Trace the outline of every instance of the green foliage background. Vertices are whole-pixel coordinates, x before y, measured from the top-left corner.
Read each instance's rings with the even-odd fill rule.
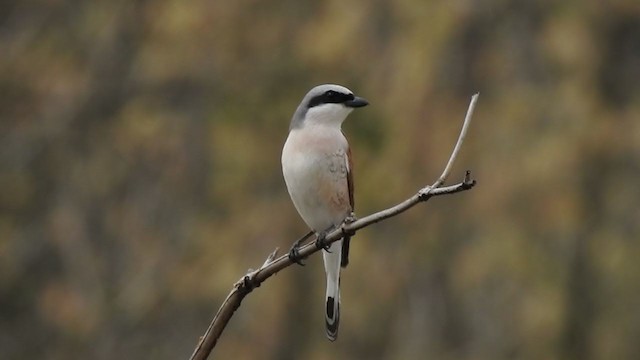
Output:
[[[249,268],[258,266],[274,247],[285,249],[306,230],[289,201],[278,164],[291,114],[306,91],[317,83],[343,83],[372,104],[352,114],[344,126],[355,156],[357,214],[365,215],[396,203],[436,179],[448,158],[472,93],[481,92],[475,119],[451,180],[460,180],[468,167],[480,183],[473,191],[432,201],[404,215],[359,232],[352,244],[352,261],[342,278],[342,322],[338,342],[330,343],[324,338],[323,311],[324,276],[319,256],[279,274],[245,300],[213,354],[221,359],[640,359],[640,242],[640,85],[640,7],[635,0],[594,1],[414,0],[384,1],[177,1],[95,1],[27,0],[0,3],[0,359],[187,359],[231,285]]]

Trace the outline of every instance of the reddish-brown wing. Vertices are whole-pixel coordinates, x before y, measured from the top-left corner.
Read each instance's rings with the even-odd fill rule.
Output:
[[[348,192],[351,209],[352,213],[354,210],[354,192],[353,169],[353,164],[351,151],[348,145],[347,150],[345,155],[346,157],[345,161],[347,169],[347,178]],[[342,250],[341,263],[341,267],[345,268],[348,264],[349,258],[350,236],[345,236],[343,239]]]
[[[354,204],[354,192],[353,169],[353,164],[351,151],[349,146],[346,153],[347,175],[348,191],[351,209],[351,211],[355,211]]]

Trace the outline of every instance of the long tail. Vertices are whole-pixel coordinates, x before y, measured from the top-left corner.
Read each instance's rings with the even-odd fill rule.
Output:
[[[339,293],[341,261],[342,240],[333,243],[330,248],[330,253],[323,250],[323,256],[327,281],[325,312],[326,330],[327,337],[331,341],[335,341],[337,337],[340,317],[340,291]]]

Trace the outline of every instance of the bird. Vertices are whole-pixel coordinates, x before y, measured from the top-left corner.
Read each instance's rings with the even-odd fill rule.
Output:
[[[327,233],[348,221],[355,221],[354,203],[353,162],[348,142],[342,131],[342,124],[352,110],[369,105],[368,101],[355,95],[346,87],[334,84],[325,84],[313,87],[304,97],[294,113],[289,128],[289,133],[282,151],[282,170],[287,189],[294,206],[302,219],[316,236],[316,247],[324,249],[323,256],[327,282],[325,308],[326,335],[331,342],[337,339],[340,314],[340,270],[348,264],[350,234],[344,234],[343,238],[327,246],[324,242]],[[290,260],[302,264],[297,250],[303,237],[293,245],[289,253]]]

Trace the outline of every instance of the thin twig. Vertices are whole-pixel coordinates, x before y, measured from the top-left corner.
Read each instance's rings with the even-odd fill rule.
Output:
[[[479,93],[475,93],[472,97],[470,104],[468,108],[462,128],[456,144],[454,148],[446,166],[443,172],[439,178],[430,188],[437,188],[444,184],[450,173],[454,163],[457,158],[459,152],[463,142],[466,137],[468,128],[478,99]]]
[[[330,244],[340,239],[346,234],[352,234],[363,228],[399,214],[409,209],[419,203],[428,201],[431,197],[457,193],[471,189],[476,183],[467,171],[462,182],[449,186],[442,186],[446,180],[466,136],[468,127],[479,95],[475,94],[471,100],[460,135],[443,173],[434,184],[419,190],[416,194],[404,201],[392,207],[343,225],[326,235],[325,243]],[[267,257],[263,265],[255,271],[250,271],[237,282],[219,309],[204,335],[201,338],[190,359],[191,360],[202,360],[207,359],[232,316],[239,307],[244,297],[270,277],[286,267],[294,264],[286,253],[275,260],[278,248]],[[312,242],[299,248],[299,258],[305,258],[321,250]]]

